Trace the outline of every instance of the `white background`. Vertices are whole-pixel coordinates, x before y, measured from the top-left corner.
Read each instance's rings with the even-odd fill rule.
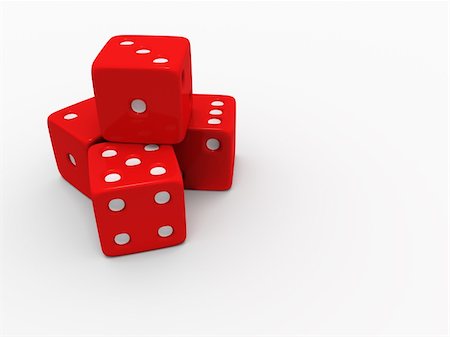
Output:
[[[180,335],[204,336],[221,335],[267,336],[320,335],[429,335],[448,335],[448,24],[448,3],[360,3],[310,3],[69,3],[1,4],[2,101],[1,122],[1,330],[4,335],[60,336],[73,335]],[[100,48],[113,34],[181,35],[191,39],[195,93],[231,94],[238,100],[237,149],[234,186],[229,192],[186,191],[188,238],[182,246],[112,259],[101,254],[90,201],[61,179],[55,166],[45,119],[52,112],[91,96],[90,65]]]

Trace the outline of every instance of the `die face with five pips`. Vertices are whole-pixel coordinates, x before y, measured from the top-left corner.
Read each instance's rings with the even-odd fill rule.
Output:
[[[109,256],[121,255],[156,249],[180,244],[185,240],[186,232],[183,184],[177,161],[172,146],[149,144],[100,143],[91,147],[89,151],[89,172],[93,204],[101,246],[104,253]]]
[[[51,114],[48,118],[48,127],[58,170],[67,181],[92,200],[101,248],[106,256],[118,256],[178,245],[186,239],[186,225],[184,189],[209,190],[227,190],[232,186],[235,152],[236,102],[232,96],[192,94],[191,54],[189,41],[182,37],[130,35],[122,35],[111,38],[102,49],[92,64],[92,78],[95,96]]]
[[[92,76],[99,121],[103,136],[108,141],[143,143],[174,144],[181,142],[185,135],[191,112],[191,100],[192,86],[190,44],[186,38],[178,37],[125,35],[111,38],[99,53],[92,65]]]

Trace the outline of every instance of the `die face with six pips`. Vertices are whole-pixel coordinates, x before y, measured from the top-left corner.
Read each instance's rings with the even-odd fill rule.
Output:
[[[54,154],[58,169],[65,179],[92,200],[101,248],[106,256],[116,256],[152,250],[177,245],[185,241],[186,235],[186,225],[184,189],[209,190],[225,190],[231,187],[233,178],[235,147],[236,102],[232,96],[192,94],[191,54],[189,41],[183,37],[123,35],[111,38],[102,49],[94,61],[91,69],[95,97],[83,101],[53,113],[48,118],[48,126]]]
[[[183,182],[175,155],[171,146],[164,145],[146,144],[101,143],[90,147],[89,152],[89,173],[93,205],[102,249],[105,254],[111,256],[127,254],[177,245],[185,240],[186,232]]]

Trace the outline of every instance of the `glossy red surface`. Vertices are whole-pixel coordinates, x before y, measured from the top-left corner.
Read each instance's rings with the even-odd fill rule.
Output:
[[[191,119],[185,139],[181,143],[174,146],[178,161],[183,175],[185,189],[206,190],[225,190],[230,188],[232,184],[234,166],[235,150],[235,131],[236,109],[235,99],[231,96],[215,95],[207,95],[193,94],[193,106]],[[208,148],[208,145],[214,145],[213,150]],[[220,146],[215,149],[215,146]],[[216,141],[209,141],[212,139]]]
[[[186,232],[184,196],[183,183],[179,167],[172,146],[165,145],[157,146],[150,146],[152,151],[145,151],[145,145],[137,144],[111,143],[101,143],[91,147],[89,151],[89,172],[93,204],[101,246],[105,255],[112,256],[122,255],[161,248],[180,244],[185,240]],[[123,209],[117,210],[110,210],[110,201],[119,199],[124,203]],[[159,232],[164,226],[170,226],[173,231],[168,237],[162,237]],[[116,238],[122,236],[129,236],[129,242],[122,244],[116,243]],[[152,175],[156,166],[164,168],[165,173],[158,175]],[[158,201],[157,194],[169,194],[169,200]],[[120,180],[112,182],[105,181],[105,176],[118,178],[120,174]],[[127,167],[127,163],[136,165]]]
[[[92,77],[100,125],[103,137],[110,141],[133,143],[145,143],[174,144],[182,141],[185,135],[190,116],[192,85],[190,47],[189,41],[181,37],[147,36],[124,36],[112,37],[99,53],[92,65]],[[135,100],[142,100],[145,104],[144,111],[134,112],[132,102]]]
[[[88,197],[90,197],[90,188],[88,174],[88,148],[92,145],[102,141],[100,129],[98,124],[96,108],[94,97],[73,105],[58,111],[50,115],[47,121],[54,154],[58,169],[62,177]]]

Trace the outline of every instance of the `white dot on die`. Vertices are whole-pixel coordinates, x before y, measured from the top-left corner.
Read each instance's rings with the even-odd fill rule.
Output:
[[[111,157],[113,157],[117,155],[117,151],[115,150],[106,150],[102,152],[102,157],[106,158]]]
[[[130,158],[126,160],[125,165],[128,166],[136,166],[140,164],[141,164],[141,160],[138,158]]]
[[[153,167],[150,171],[150,174],[153,175],[162,175],[166,173],[166,169],[164,167],[158,166],[157,167]]]
[[[157,193],[156,192],[154,199],[157,204],[164,204],[170,201],[170,193],[166,191],[161,191]]]
[[[146,151],[154,151],[159,150],[159,146],[155,144],[149,144],[145,146],[144,149]]]
[[[135,43],[132,41],[123,41],[119,43],[121,44],[119,45],[127,46],[132,45]]]
[[[219,100],[217,100],[212,102],[211,101],[211,106],[223,106],[224,104],[224,102]]]
[[[109,201],[108,206],[108,208],[112,211],[117,212],[123,210],[125,207],[125,202],[123,199],[117,198]]]
[[[121,178],[122,177],[118,174],[116,173],[112,173],[107,175],[106,175],[104,179],[106,183],[107,182],[116,182],[120,180]]]
[[[163,226],[158,229],[158,235],[161,237],[167,237],[173,234],[173,230],[172,226],[166,225],[167,226]]]
[[[126,233],[119,233],[121,234],[117,234],[114,238],[115,243],[119,245],[123,245],[127,244],[130,240],[130,235]]]
[[[141,113],[145,112],[146,108],[146,103],[141,99],[134,99],[131,103],[131,107],[133,111],[137,113]]]
[[[159,63],[157,64],[167,63],[169,60],[166,58],[157,58],[153,60],[153,63]]]
[[[63,118],[66,120],[69,120],[74,119],[78,117],[78,115],[74,113],[68,113],[70,114],[66,114]]]
[[[140,49],[135,52],[138,54],[146,54],[150,53],[150,50],[148,49]]]
[[[217,118],[212,118],[208,120],[208,124],[212,125],[216,125],[221,124],[221,120]]]
[[[72,154],[68,154],[68,158],[72,165],[76,166],[76,161],[73,155]]]
[[[223,111],[222,113],[222,110],[217,109],[213,109],[211,110],[210,110],[209,114],[212,115],[222,115]]]
[[[220,142],[219,140],[214,138],[211,138],[207,140],[206,145],[207,148],[212,151],[215,151],[220,148]]]

